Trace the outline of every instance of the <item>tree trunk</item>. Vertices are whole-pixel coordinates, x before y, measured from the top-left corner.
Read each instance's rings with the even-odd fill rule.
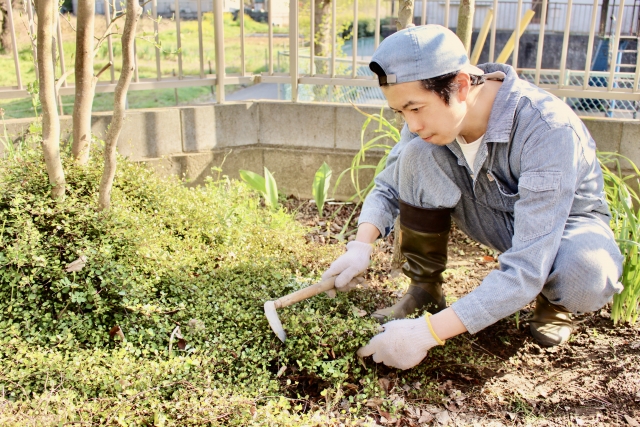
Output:
[[[599,34],[602,38],[603,37],[605,36],[607,24],[608,16],[609,4],[609,0],[603,0],[601,7],[600,23],[599,28]]]
[[[95,84],[97,79],[93,72],[95,0],[78,0],[76,40],[75,75],[75,97],[73,115],[73,137],[72,152],[76,163],[80,165],[88,164],[91,139],[91,115]]]
[[[470,52],[473,27],[473,22],[475,7],[475,0],[461,0],[459,7],[457,30],[456,32],[466,49],[468,53]]]
[[[114,99],[114,108],[113,115],[106,138],[105,143],[104,159],[105,163],[100,185],[98,206],[101,211],[110,209],[110,201],[111,191],[116,169],[116,145],[122,127],[125,114],[126,97],[131,79],[134,69],[135,60],[134,55],[134,45],[136,29],[137,25],[142,9],[139,4],[138,0],[126,0],[126,17],[121,41],[123,58],[122,70],[115,90]]]
[[[398,20],[396,24],[398,30],[414,26],[413,21],[413,17],[414,9],[413,0],[399,0],[400,4],[399,5]],[[402,266],[404,259],[400,247],[401,240],[400,223],[400,218],[399,214],[394,223],[394,236],[392,254],[392,259],[391,263],[392,269],[398,269]],[[397,126],[400,130],[404,125],[404,121],[401,115],[396,113],[395,118]]]
[[[11,52],[11,36],[9,33],[9,28],[7,8],[11,5],[11,0],[0,0],[0,17],[2,21],[0,28],[0,48],[6,52]]]
[[[54,43],[53,34],[58,13],[58,3],[54,0],[38,0],[37,47],[39,87],[39,96],[42,108],[42,134],[43,139],[42,144],[45,162],[50,183],[52,187],[52,196],[55,200],[64,198],[65,192],[65,179],[60,156],[60,123],[56,103],[53,48]]]
[[[397,20],[396,25],[398,31],[407,28],[414,26],[413,21],[414,11],[414,7],[413,0],[399,0],[398,22]]]
[[[331,0],[317,0],[315,3],[315,10],[314,19],[315,33],[313,45],[314,55],[318,57],[328,57],[331,53]],[[329,62],[325,59],[315,59],[315,74],[329,74]],[[321,99],[327,95],[327,88],[319,85],[314,85],[314,96]]]

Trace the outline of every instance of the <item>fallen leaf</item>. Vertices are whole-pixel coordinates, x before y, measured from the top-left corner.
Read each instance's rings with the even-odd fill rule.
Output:
[[[353,308],[352,306],[352,312],[358,317],[363,317],[367,315],[367,312],[354,306]]]
[[[81,255],[79,258],[72,262],[67,265],[65,269],[66,272],[78,272],[82,270],[85,266],[87,261],[87,257],[85,255]]]
[[[389,420],[391,419],[391,415],[387,412],[380,409],[378,409],[378,411],[381,417],[387,419],[385,420]]]
[[[186,347],[186,340],[182,338],[179,338],[177,342],[178,347],[180,350],[184,350]]]
[[[487,262],[491,262],[495,261],[495,258],[491,256],[484,256],[483,259],[483,261]]]
[[[432,414],[428,412],[424,411],[422,415],[418,420],[418,423],[422,424],[431,423],[434,418]]]
[[[382,389],[387,393],[389,392],[390,384],[390,383],[389,379],[385,378],[380,378],[378,381]]]
[[[439,412],[435,415],[435,417],[438,423],[443,425],[447,425],[451,422],[451,418],[447,410],[444,410]]]
[[[640,427],[640,423],[633,418],[628,415],[625,414],[624,417],[627,423],[628,424],[632,427]]]
[[[506,414],[507,418],[511,420],[515,420],[517,419],[517,415],[516,413],[508,412]]]
[[[282,374],[286,371],[287,367],[286,365],[284,366],[282,366],[277,373],[276,377],[278,377],[282,376]]]
[[[109,332],[110,337],[114,338],[114,336],[118,336],[123,342],[125,339],[125,337],[123,332],[119,326],[120,325],[114,325]]]
[[[383,399],[379,398],[371,398],[366,401],[365,406],[375,408],[382,404],[383,403]]]

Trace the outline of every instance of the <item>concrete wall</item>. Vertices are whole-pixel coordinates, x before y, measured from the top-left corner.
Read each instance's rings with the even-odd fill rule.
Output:
[[[265,166],[273,173],[280,190],[301,197],[310,197],[314,174],[325,160],[333,170],[333,184],[341,172],[349,167],[354,156],[360,147],[360,133],[365,117],[351,106],[335,104],[293,104],[287,101],[260,101],[201,106],[128,111],[118,145],[119,153],[135,161],[143,161],[163,175],[174,174],[185,178],[190,185],[202,184],[207,176],[219,174],[211,168],[222,167],[222,174],[239,179],[238,169],[247,169],[261,174]],[[583,118],[596,141],[599,150],[620,152],[640,165],[640,122],[617,119]],[[92,131],[97,138],[104,138],[111,113],[95,113],[93,117]],[[8,133],[15,136],[27,133],[31,118],[6,121]],[[355,193],[349,179],[346,175],[334,197],[344,200]],[[71,118],[66,116],[62,118],[63,137],[71,133]],[[381,152],[366,156],[367,164],[376,164],[381,157]],[[375,127],[371,125],[363,140],[368,140],[374,136]],[[364,111],[371,114],[380,113],[378,107],[363,107]],[[362,183],[367,182],[372,175],[364,173]],[[392,118],[390,111],[385,110],[385,117]]]

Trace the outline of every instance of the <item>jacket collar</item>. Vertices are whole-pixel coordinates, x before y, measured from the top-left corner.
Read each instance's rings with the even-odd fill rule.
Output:
[[[490,115],[484,140],[486,142],[509,142],[514,124],[516,109],[522,96],[522,86],[524,82],[519,78],[514,68],[508,65],[493,63],[488,63],[477,66],[487,74],[497,71],[501,71],[505,74],[505,78],[496,96]]]

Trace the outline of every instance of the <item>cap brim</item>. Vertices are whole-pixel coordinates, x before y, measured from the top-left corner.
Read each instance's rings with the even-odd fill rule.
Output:
[[[473,65],[469,64],[467,64],[460,70],[472,75],[476,75],[480,76],[485,74],[484,71],[477,67]]]

